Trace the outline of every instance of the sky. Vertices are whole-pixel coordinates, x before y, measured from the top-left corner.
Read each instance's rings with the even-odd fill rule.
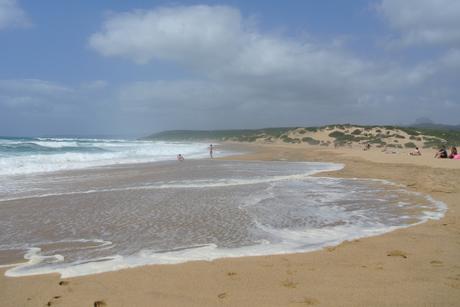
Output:
[[[204,1],[120,1],[0,0],[0,136],[84,135],[111,135],[144,136],[158,131],[176,129],[229,129],[275,127],[312,126],[336,123],[376,124],[409,124],[422,116],[443,124],[460,124],[460,0],[374,0]]]

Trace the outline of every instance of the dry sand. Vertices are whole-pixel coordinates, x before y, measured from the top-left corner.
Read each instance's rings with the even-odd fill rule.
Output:
[[[176,265],[147,266],[119,271],[63,280],[57,275],[47,275],[19,278],[7,278],[3,276],[4,268],[0,270],[0,306],[228,306],[460,306],[460,166],[460,161],[436,160],[431,157],[434,152],[424,152],[423,157],[409,157],[406,152],[393,155],[370,150],[365,152],[358,149],[326,149],[296,146],[258,146],[252,148],[255,152],[234,159],[332,161],[345,163],[346,167],[342,171],[326,174],[330,176],[370,178],[382,178],[406,185],[409,189],[429,194],[447,204],[449,209],[445,218],[380,236],[343,243],[339,246],[309,253],[218,260],[211,262],[200,261]]]

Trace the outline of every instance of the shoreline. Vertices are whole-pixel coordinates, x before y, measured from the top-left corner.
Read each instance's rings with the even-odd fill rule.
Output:
[[[247,148],[252,148],[256,152],[223,158],[237,160],[271,160],[284,159],[291,161],[345,162],[345,169],[319,174],[325,176],[344,178],[372,178],[388,180],[405,185],[410,190],[426,193],[446,203],[449,208],[444,218],[380,235],[342,243],[337,246],[307,253],[220,259],[209,262],[202,261],[171,265],[149,266],[68,279],[72,292],[64,292],[70,288],[59,285],[59,279],[56,274],[28,277],[4,278],[4,269],[0,269],[0,298],[6,298],[6,306],[17,306],[18,302],[32,306],[49,302],[57,305],[74,306],[93,303],[99,299],[105,301],[108,306],[122,306],[125,299],[140,306],[147,306],[150,298],[164,306],[196,305],[243,305],[251,300],[255,305],[278,306],[302,304],[307,305],[342,306],[376,305],[389,306],[396,304],[410,305],[431,304],[442,306],[452,306],[460,300],[460,267],[455,261],[460,255],[460,241],[454,237],[459,231],[459,212],[454,200],[459,198],[459,190],[455,185],[455,179],[459,177],[460,171],[436,162],[423,167],[396,161],[393,154],[390,158],[371,155],[375,161],[367,161],[359,156],[367,153],[328,149],[299,147],[288,145],[273,146],[241,144]],[[117,293],[113,290],[127,284],[127,280],[134,282],[138,287]],[[336,295],[338,284],[346,284],[349,292]],[[373,290],[366,294],[358,287],[349,287],[356,283]],[[37,282],[45,282],[44,291],[37,296]],[[199,287],[201,291],[192,291],[198,280],[210,288]],[[366,282],[355,274],[367,274],[373,283]],[[382,296],[382,291],[402,295],[398,298],[394,295],[390,298]],[[393,285],[389,281],[404,285],[405,293]],[[101,288],[91,289],[87,286],[94,283],[103,284]],[[439,232],[439,236],[433,241],[432,237]],[[386,273],[382,282],[380,273]],[[393,243],[388,246],[380,241]],[[371,261],[373,254],[378,261]],[[426,281],[430,284],[429,291],[426,287]],[[328,283],[325,277],[333,278]],[[430,251],[431,245],[438,247]],[[434,258],[425,261],[420,258]]]

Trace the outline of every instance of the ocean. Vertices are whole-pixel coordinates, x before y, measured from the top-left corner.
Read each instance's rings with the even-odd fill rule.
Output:
[[[114,164],[149,162],[175,159],[178,153],[188,158],[198,158],[207,157],[207,144],[200,143],[172,142],[159,142],[132,140],[114,139],[70,138],[10,138],[0,137],[0,175],[12,175],[75,169]]]
[[[345,179],[320,176],[321,172],[339,170],[344,165],[332,163],[272,161],[233,161],[208,159],[206,143],[175,143],[140,141],[83,139],[40,139],[2,139],[0,155],[1,174],[0,185],[0,264],[7,267],[6,276],[23,276],[55,272],[67,277],[99,273],[150,264],[167,264],[232,257],[268,255],[311,251],[338,244],[343,241],[376,235],[440,218],[445,214],[446,206],[426,195],[409,191],[404,187],[383,180]],[[185,162],[175,161],[177,153],[185,155]],[[221,148],[217,154],[223,156],[232,153]]]

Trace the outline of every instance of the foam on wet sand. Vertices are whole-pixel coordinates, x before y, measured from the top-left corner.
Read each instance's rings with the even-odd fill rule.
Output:
[[[315,250],[349,240],[376,235],[429,220],[442,218],[446,207],[425,195],[410,192],[399,186],[379,180],[345,179],[311,176],[316,173],[340,170],[344,165],[329,163],[299,162],[228,161],[190,160],[185,163],[165,162],[148,165],[140,165],[28,176],[16,182],[19,187],[17,195],[10,191],[0,196],[1,207],[0,222],[0,252],[22,249],[27,262],[8,270],[5,275],[14,277],[57,272],[64,277],[71,277],[111,271],[150,264],[171,264],[197,260],[213,260],[221,258],[283,254]]]

